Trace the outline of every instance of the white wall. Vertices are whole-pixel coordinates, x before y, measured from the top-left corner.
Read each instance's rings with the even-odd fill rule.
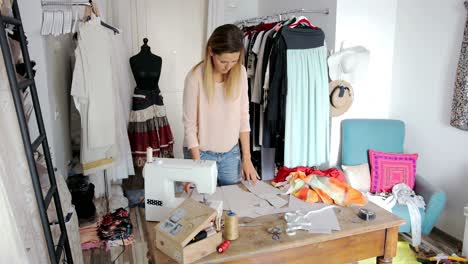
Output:
[[[258,16],[258,0],[224,0],[224,23],[233,23],[239,20],[246,19]],[[220,1],[216,0],[214,1]]]
[[[66,175],[66,165],[71,156],[68,125],[68,94],[70,81],[68,59],[64,54],[68,54],[70,46],[68,40],[62,39],[48,41],[40,33],[42,18],[42,10],[40,1],[19,1],[19,6],[25,30],[27,36],[29,53],[32,60],[35,60],[37,64],[35,68],[37,70],[35,78],[41,108],[47,135],[54,163],[62,175]],[[38,137],[37,130],[34,118],[30,123],[31,133],[31,137]]]
[[[415,0],[411,1],[398,1],[397,30],[395,36],[395,43],[392,90],[391,117],[402,119],[406,124],[406,151],[419,153],[418,166],[418,172],[434,184],[446,191],[448,198],[447,206],[437,225],[437,227],[462,240],[464,223],[463,208],[468,201],[468,194],[466,190],[468,185],[468,132],[455,129],[449,125],[451,106],[455,77],[455,73],[460,52],[466,14],[463,1],[453,0],[440,1],[434,0]]]
[[[176,158],[182,158],[183,131],[182,114],[182,102],[185,76],[193,66],[201,61],[205,42],[206,21],[205,20],[207,8],[206,1],[202,0],[190,1],[176,0],[178,1],[152,0],[146,2],[147,35],[152,52],[162,57],[162,69],[159,84],[167,111],[167,115],[175,139],[174,150]],[[176,13],[179,17],[188,19],[175,19]]]
[[[341,137],[340,124],[343,119],[354,118],[388,118],[390,110],[393,55],[395,32],[397,0],[378,1],[370,0],[338,0],[337,4],[336,19],[336,50],[339,50],[342,43],[347,47],[361,45],[370,51],[370,55],[367,75],[363,78],[353,81],[349,80],[354,90],[354,101],[349,111],[338,117],[332,118],[331,141],[331,158],[330,162],[332,166],[340,164],[341,160],[339,147],[341,142]]]
[[[325,33],[327,45],[328,49],[334,49],[335,41],[337,0],[291,0],[287,1],[277,0],[258,0],[258,15],[260,16],[273,15],[294,9],[321,10],[328,8],[330,12],[328,15],[312,13],[299,13],[294,15],[302,15],[308,18],[312,24],[321,28]]]

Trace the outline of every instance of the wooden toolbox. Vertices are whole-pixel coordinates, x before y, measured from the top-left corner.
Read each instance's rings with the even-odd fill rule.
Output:
[[[179,263],[184,264],[191,263],[204,257],[216,251],[216,247],[222,243],[222,232],[217,232],[216,234],[193,243],[188,244],[198,233],[208,226],[211,221],[215,219],[217,212],[213,209],[188,197],[180,206],[172,211],[167,219],[159,223],[156,227],[156,238],[157,248]]]

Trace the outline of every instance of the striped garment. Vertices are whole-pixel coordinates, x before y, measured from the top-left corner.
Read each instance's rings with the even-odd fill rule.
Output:
[[[163,104],[163,99],[158,89],[152,90],[146,90],[135,88],[133,97],[132,110],[130,114],[128,130],[128,134],[130,142],[132,154],[135,166],[142,167],[146,161],[146,148],[150,146],[153,150],[153,157],[170,158],[174,158],[173,149],[174,139],[166,114],[165,106]]]

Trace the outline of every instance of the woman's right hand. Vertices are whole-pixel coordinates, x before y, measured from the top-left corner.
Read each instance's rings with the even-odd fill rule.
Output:
[[[190,182],[185,182],[184,185],[184,191],[189,194],[193,191],[194,187],[194,185]]]
[[[201,156],[200,151],[198,147],[195,147],[189,150],[190,152],[191,158],[194,160],[200,160]]]

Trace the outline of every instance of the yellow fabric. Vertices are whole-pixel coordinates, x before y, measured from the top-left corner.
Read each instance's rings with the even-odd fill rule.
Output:
[[[87,163],[82,164],[83,170],[87,171],[101,166],[108,165],[113,163],[113,159],[111,158],[105,158],[107,159],[103,159]]]
[[[397,247],[397,255],[393,260],[393,264],[420,264],[420,262],[416,261],[416,257],[415,256],[409,247],[409,243],[405,241],[399,241]],[[369,258],[371,259],[364,260],[357,262],[360,264],[375,264],[377,259],[373,258]]]

